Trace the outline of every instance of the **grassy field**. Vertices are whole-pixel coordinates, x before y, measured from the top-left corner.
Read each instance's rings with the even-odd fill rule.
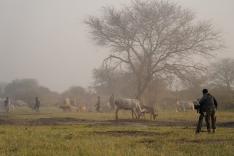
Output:
[[[1,123],[0,128],[0,155],[3,156],[97,156],[152,156],[187,156],[191,155],[212,156],[228,156],[234,155],[234,112],[218,112],[218,128],[216,134],[209,134],[205,131],[198,135],[194,135],[194,128],[198,115],[194,112],[174,113],[176,112],[160,112],[156,121],[144,121],[146,120],[135,121],[129,120],[130,116],[128,112],[122,112],[120,115],[121,120],[119,122],[113,121],[114,113],[64,113],[45,108],[39,113],[33,113],[28,110],[19,110],[14,113],[0,116]],[[38,122],[36,121],[51,121],[49,122]]]

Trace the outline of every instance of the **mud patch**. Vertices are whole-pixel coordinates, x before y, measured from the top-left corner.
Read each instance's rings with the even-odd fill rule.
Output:
[[[192,140],[180,139],[182,140],[177,140],[176,143],[183,144],[222,144],[234,142],[234,139],[205,139],[199,140],[201,139],[196,140]]]
[[[140,139],[139,143],[148,144],[148,145],[152,144],[156,142],[154,139],[146,138],[145,138],[141,140]]]
[[[32,120],[26,119],[17,119],[19,120],[13,119],[0,119],[0,125],[25,125],[29,126],[46,125],[67,125],[84,124],[93,123],[96,121],[82,119],[68,118],[41,118],[39,119]]]
[[[158,120],[154,121],[144,120],[132,120],[128,119],[114,120],[90,120],[86,119],[68,118],[41,118],[39,119],[0,119],[0,125],[27,125],[31,126],[42,125],[77,125],[98,126],[103,126],[107,125],[107,126],[111,125],[116,126],[120,125],[121,126],[125,125],[136,126],[157,126],[174,127],[176,126],[183,127],[183,129],[190,129],[196,126],[196,121],[190,122],[192,121],[180,120]],[[223,122],[221,123],[217,123],[217,126],[220,127],[230,128],[234,128],[234,122]]]
[[[113,136],[117,137],[126,136],[136,136],[134,137],[141,136],[148,137],[148,136],[152,137],[153,136],[163,136],[168,135],[172,132],[160,133],[156,132],[142,131],[107,131],[103,132],[94,132],[94,134],[103,135]]]
[[[86,122],[87,120],[80,119],[70,118],[39,118],[41,119],[33,120],[29,121],[29,125],[60,125],[80,123]]]
[[[224,123],[219,123],[218,126],[223,127],[230,128],[234,128],[234,122],[226,122]]]

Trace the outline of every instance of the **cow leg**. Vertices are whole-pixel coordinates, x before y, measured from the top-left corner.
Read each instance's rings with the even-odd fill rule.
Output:
[[[140,119],[141,115],[136,109],[135,112],[136,119]]]
[[[116,108],[115,115],[116,120],[118,120],[118,114],[119,108]]]
[[[140,115],[142,114],[139,114],[139,112],[135,110],[134,112],[135,112],[136,119],[140,119]]]
[[[135,118],[138,119],[141,117],[137,114],[136,113],[135,111]]]
[[[134,115],[137,120],[138,117],[135,109],[132,109],[132,119],[134,119]]]
[[[135,118],[133,119],[137,119],[137,116],[135,110],[133,108],[132,113],[132,119]]]
[[[153,113],[153,120],[157,119],[156,118],[156,113]]]

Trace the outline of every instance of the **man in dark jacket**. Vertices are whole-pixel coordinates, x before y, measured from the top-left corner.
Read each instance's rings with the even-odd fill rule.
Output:
[[[37,112],[39,112],[40,105],[40,101],[38,97],[35,97],[35,103],[34,110]]]
[[[203,89],[203,97],[200,99],[199,104],[200,102],[200,107],[199,114],[200,112],[199,120],[197,126],[196,133],[199,133],[201,131],[202,123],[204,117],[205,115],[206,126],[207,124],[207,130],[209,134],[211,131],[211,126],[212,124],[213,133],[215,132],[216,126],[216,118],[215,113],[217,109],[218,104],[217,103],[216,99],[210,94],[209,94],[207,89]],[[211,125],[210,123],[211,121]]]

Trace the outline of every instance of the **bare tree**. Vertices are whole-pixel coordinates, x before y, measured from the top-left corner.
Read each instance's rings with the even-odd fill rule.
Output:
[[[123,8],[122,10],[118,10],[112,7],[108,7],[104,8],[104,13],[102,17],[90,17],[86,20],[86,24],[91,28],[91,33],[98,44],[111,48],[110,54],[104,61],[110,65],[115,66],[121,65],[122,68],[130,70],[135,75],[137,84],[137,98],[141,97],[148,85],[155,77],[165,77],[169,75],[175,75],[181,78],[189,72],[193,72],[203,71],[205,66],[200,63],[195,61],[194,57],[202,56],[203,57],[211,56],[211,52],[220,48],[221,47],[220,36],[218,32],[214,31],[212,26],[209,22],[203,21],[198,21],[195,17],[194,13],[189,10],[181,8],[179,5],[166,1],[158,1],[152,0],[146,1],[136,0],[129,6]]]
[[[210,78],[213,82],[219,85],[224,86],[226,87],[227,91],[231,91],[232,87],[234,84],[234,59],[226,58],[221,60],[220,60],[217,62],[212,64],[211,67],[212,72]]]

